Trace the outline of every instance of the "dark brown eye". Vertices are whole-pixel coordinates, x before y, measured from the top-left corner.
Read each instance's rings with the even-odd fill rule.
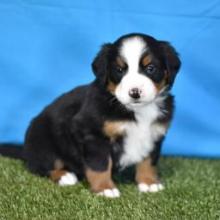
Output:
[[[153,64],[150,64],[146,66],[145,71],[147,74],[151,75],[155,73],[157,69],[156,68]]]
[[[124,69],[118,66],[117,65],[116,70],[118,74],[122,74],[124,71]]]

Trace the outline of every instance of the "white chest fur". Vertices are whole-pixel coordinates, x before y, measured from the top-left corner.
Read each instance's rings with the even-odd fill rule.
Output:
[[[166,133],[166,128],[164,125],[156,123],[155,120],[162,114],[158,107],[155,103],[153,103],[135,111],[136,122],[132,122],[126,123],[123,127],[126,135],[125,136],[123,144],[123,153],[120,159],[120,167],[124,168],[130,165],[140,162],[144,158],[148,156],[154,147],[154,142],[160,137]]]

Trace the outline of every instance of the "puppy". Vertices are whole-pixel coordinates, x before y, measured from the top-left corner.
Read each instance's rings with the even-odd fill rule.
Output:
[[[181,64],[178,55],[174,48],[167,42],[158,40],[148,35],[134,33],[120,37],[113,43],[104,44],[92,63],[92,69],[95,75],[95,80],[90,84],[78,87],[69,92],[64,94],[49,105],[36,117],[32,121],[27,131],[22,155],[30,171],[41,176],[47,176],[62,186],[76,184],[78,180],[85,177],[89,183],[92,191],[100,195],[108,197],[119,197],[120,193],[112,179],[112,171],[123,169],[132,165],[136,165],[136,172],[135,179],[140,192],[154,192],[164,189],[158,178],[156,167],[160,154],[161,145],[165,136],[172,118],[174,106],[174,98],[169,93]]]

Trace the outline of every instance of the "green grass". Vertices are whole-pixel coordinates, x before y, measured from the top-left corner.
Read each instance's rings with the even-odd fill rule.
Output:
[[[109,199],[95,196],[89,192],[87,183],[83,182],[75,186],[65,187],[60,187],[52,183],[47,179],[38,177],[31,174],[25,169],[22,162],[0,157],[0,220],[25,220],[40,219],[45,220],[49,219],[53,220],[60,219],[60,220],[83,219],[87,220],[94,219],[115,219],[119,220],[128,219],[132,219],[136,220],[141,219],[156,219],[154,220],[174,219],[178,220],[185,219],[190,219],[194,220],[201,219],[207,220],[214,219],[220,219],[220,160],[205,160],[174,158],[161,158],[160,165],[161,177],[166,187],[164,191],[152,194],[139,194],[131,178],[133,171],[132,169],[126,172],[124,177],[120,176],[116,177],[117,182],[122,195],[119,199]]]

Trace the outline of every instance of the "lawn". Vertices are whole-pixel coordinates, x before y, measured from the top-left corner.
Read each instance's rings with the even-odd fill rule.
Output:
[[[122,175],[116,176],[116,180],[122,195],[119,199],[111,199],[95,196],[89,192],[87,183],[83,182],[74,186],[64,187],[60,187],[54,184],[47,179],[38,177],[31,174],[25,169],[23,163],[19,161],[0,157],[0,220],[25,220],[40,219],[45,220],[49,219],[54,220],[58,219],[63,220],[80,219],[115,219],[119,220],[128,219],[132,220],[145,219],[145,220],[152,219],[158,220],[173,219],[179,220],[184,219],[190,219],[194,220],[201,219],[207,220],[214,219],[220,219],[220,160],[185,159],[181,158],[162,158],[160,164],[161,178],[167,188],[164,191],[152,194],[139,194],[136,188],[132,181],[133,169],[128,170]]]

